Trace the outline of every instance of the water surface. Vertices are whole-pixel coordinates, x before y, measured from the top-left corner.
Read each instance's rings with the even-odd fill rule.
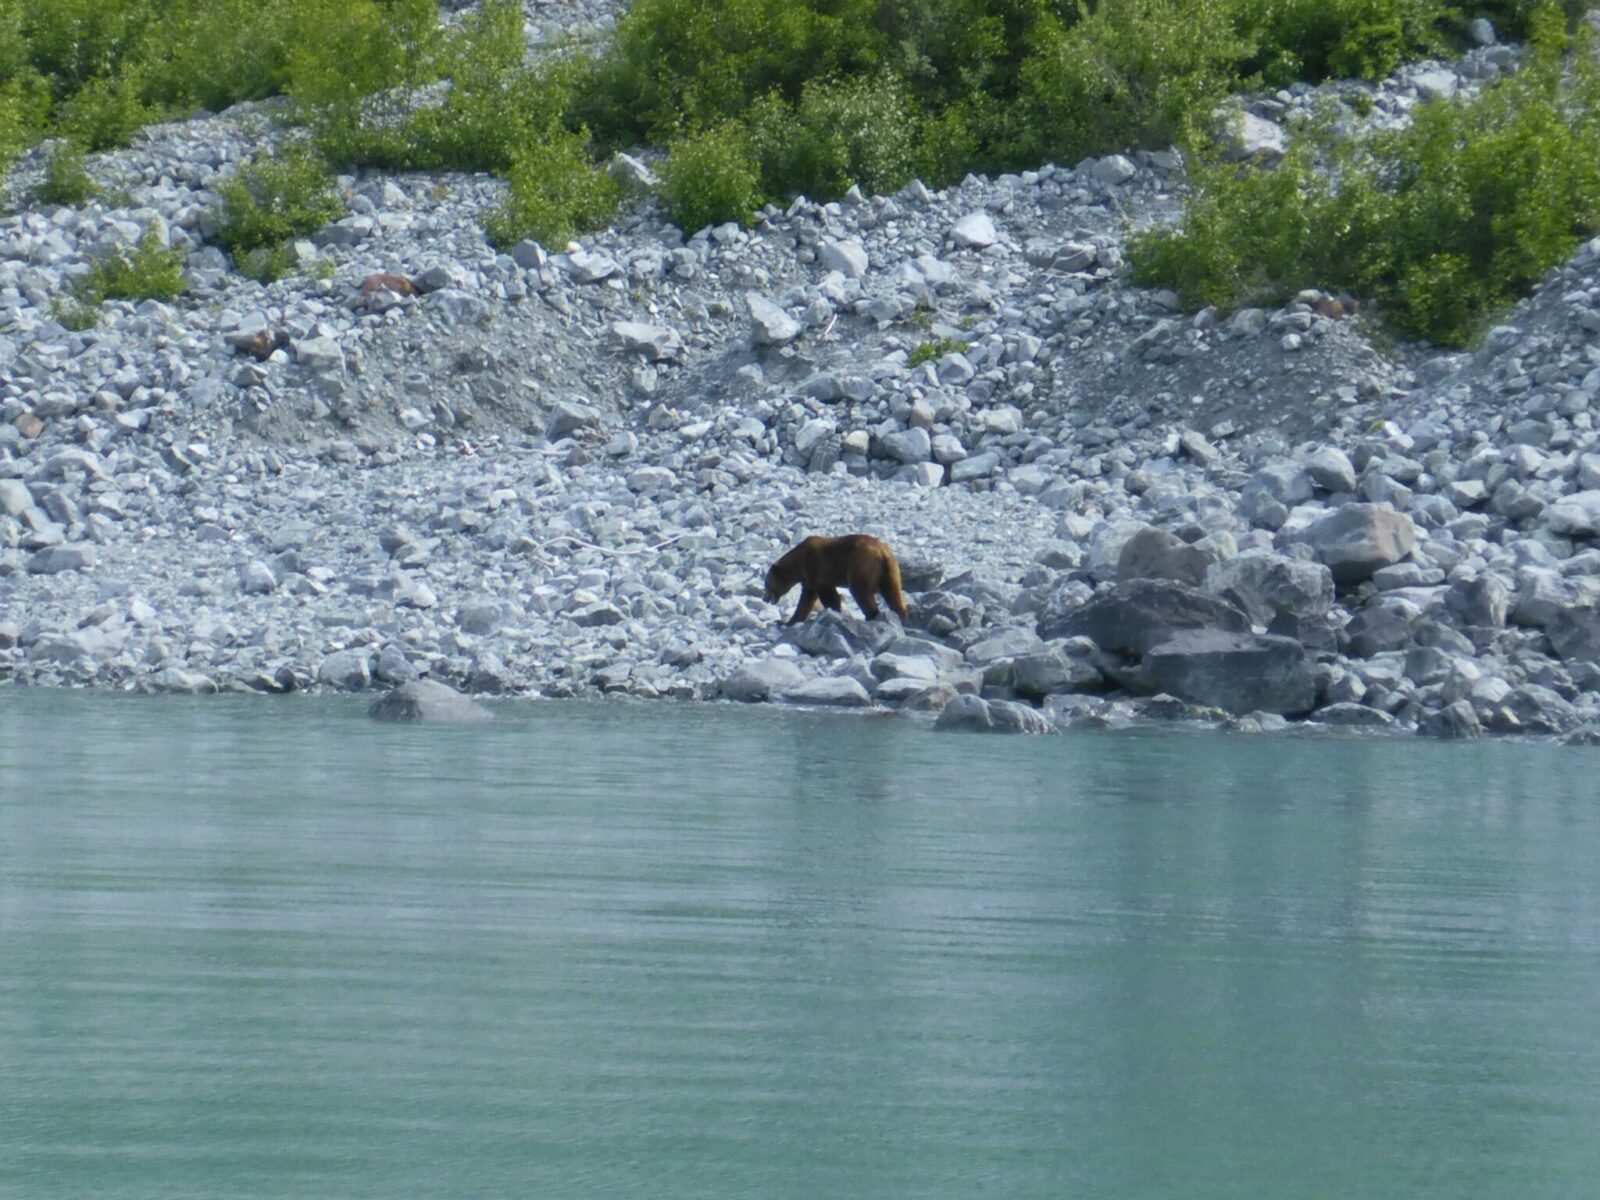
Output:
[[[1014,739],[935,735],[910,721],[712,706],[521,704],[485,728],[402,728],[368,722],[355,701],[290,699],[157,699],[0,689],[0,1198],[273,1197],[862,1197],[1568,1198],[1594,1195],[1600,1166],[1600,755],[1553,746],[1150,734]]]

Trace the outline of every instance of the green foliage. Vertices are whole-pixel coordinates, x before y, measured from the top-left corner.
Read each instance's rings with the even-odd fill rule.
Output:
[[[1238,68],[1251,46],[1232,26],[1233,0],[1123,0],[1101,6],[1074,26],[1049,29],[1040,37],[1039,48],[1021,68],[1020,124],[1010,135],[1019,162],[1072,161],[1084,155],[1126,145],[1166,145],[1177,139],[1189,118],[1208,111],[1236,82]]]
[[[967,349],[967,344],[947,337],[942,337],[937,339],[925,341],[916,346],[908,356],[908,366],[914,367],[937,360],[950,353],[963,352]]]
[[[153,233],[148,232],[130,252],[121,248],[113,249],[93,264],[89,271],[74,282],[70,302],[57,307],[57,317],[66,325],[70,320],[93,324],[92,313],[107,299],[171,301],[187,288],[182,274],[184,255],[181,250],[167,248]]]
[[[1319,80],[1328,76],[1376,79],[1390,73],[1405,59],[1422,51],[1440,48],[1439,30],[1448,22],[1446,0],[1244,0],[1239,23],[1256,44],[1251,66],[1259,68],[1268,86],[1280,87],[1298,79]]]
[[[544,135],[517,150],[509,174],[509,193],[504,203],[484,222],[491,241],[504,248],[523,238],[533,238],[545,244],[559,246],[578,233],[607,223],[620,201],[622,189],[610,175],[590,161],[582,137],[554,127]]]
[[[46,160],[44,176],[35,193],[37,199],[45,204],[79,206],[97,193],[98,189],[86,170],[83,148],[69,141],[63,139],[53,146]]]
[[[218,241],[236,253],[275,245],[315,231],[344,213],[344,204],[321,158],[298,145],[261,156],[235,170],[218,188],[220,198]]]
[[[760,201],[760,172],[742,128],[730,121],[708,130],[679,137],[670,144],[669,157],[661,173],[661,196],[667,216],[684,231],[696,231],[707,225],[734,219],[749,224]]]
[[[1389,322],[1401,332],[1449,345],[1467,345],[1495,310],[1523,293],[1600,224],[1600,72],[1586,35],[1569,57],[1562,12],[1550,4],[1532,17],[1533,47],[1524,68],[1474,99],[1458,98],[1421,106],[1407,127],[1351,144],[1313,135],[1299,139],[1276,170],[1242,168],[1202,157],[1191,165],[1189,202],[1179,226],[1144,232],[1129,246],[1136,281],[1175,288],[1192,304],[1277,300],[1308,286],[1338,287],[1376,298]]]
[[[919,165],[919,127],[915,106],[905,87],[892,76],[880,74],[863,78],[834,81],[812,81],[803,87],[798,104],[788,104],[774,91],[753,107],[748,122],[748,144],[760,168],[762,188],[770,195],[802,194],[825,197],[838,196],[854,184],[879,192],[897,189],[910,180]]]

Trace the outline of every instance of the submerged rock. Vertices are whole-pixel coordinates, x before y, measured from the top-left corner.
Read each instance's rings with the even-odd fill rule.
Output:
[[[434,679],[418,679],[395,688],[374,702],[368,709],[368,716],[378,720],[401,722],[453,723],[486,722],[494,719],[494,714],[471,698]]]

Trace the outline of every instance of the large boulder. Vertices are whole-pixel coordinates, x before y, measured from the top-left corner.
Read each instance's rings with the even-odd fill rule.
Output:
[[[825,610],[819,614],[797,625],[787,627],[782,639],[808,655],[827,658],[873,657],[887,649],[902,633],[898,617],[886,613],[879,618],[869,621]]]
[[[395,688],[376,700],[368,709],[368,715],[374,719],[397,722],[468,723],[491,721],[495,717],[487,708],[443,683],[428,679],[418,679]]]
[[[1545,631],[1557,653],[1563,660],[1571,662],[1600,662],[1600,610],[1586,607],[1559,610],[1545,626]]]
[[[719,688],[722,698],[745,702],[760,702],[776,698],[802,687],[807,678],[793,661],[779,658],[770,658],[743,663]]]
[[[1204,587],[1207,592],[1230,599],[1246,611],[1253,620],[1266,625],[1285,612],[1295,617],[1313,617],[1327,613],[1333,605],[1335,591],[1332,573],[1326,565],[1261,550],[1252,550],[1210,566],[1206,573]]]
[[[1559,499],[1543,510],[1542,517],[1544,524],[1555,533],[1576,537],[1592,537],[1600,533],[1600,490],[1592,489],[1577,492]]]
[[[324,685],[348,691],[356,691],[366,688],[371,682],[370,666],[367,653],[355,650],[341,650],[326,656],[318,666],[317,680]]]
[[[1072,611],[1064,613],[1048,610],[1041,616],[1036,630],[1046,640],[1084,635],[1104,650],[1141,655],[1178,632],[1206,629],[1246,634],[1251,626],[1248,616],[1232,603],[1181,584],[1162,580],[1140,580],[1119,585]]]
[[[935,730],[999,733],[1053,733],[1053,725],[1044,714],[1025,705],[1001,700],[987,701],[975,695],[958,695],[942,710],[934,725]]]
[[[1407,515],[1376,504],[1351,503],[1344,505],[1291,535],[1289,539],[1310,545],[1318,561],[1329,567],[1335,582],[1341,586],[1350,586],[1367,580],[1379,568],[1401,561],[1410,553],[1415,543],[1415,526]]]
[[[1289,638],[1213,629],[1194,629],[1176,633],[1147,651],[1136,675],[1143,691],[1168,693],[1195,704],[1219,708],[1235,714],[1262,711],[1291,715],[1310,712],[1316,701],[1316,685],[1303,647]]]
[[[1116,577],[1119,583],[1142,579],[1164,579],[1197,587],[1202,584],[1212,560],[1208,555],[1169,532],[1152,526],[1146,526],[1138,531],[1124,543],[1117,562]]]

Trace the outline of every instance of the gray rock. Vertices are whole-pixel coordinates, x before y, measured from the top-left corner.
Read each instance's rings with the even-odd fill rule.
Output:
[[[505,619],[505,609],[501,603],[491,598],[484,598],[471,601],[458,607],[456,618],[458,627],[468,633],[484,636],[496,634],[501,628]]]
[[[951,239],[960,247],[980,250],[992,245],[998,240],[998,234],[988,213],[980,210],[968,214],[957,221],[950,231]]]
[[[1144,691],[1169,693],[1189,702],[1219,708],[1240,715],[1258,710],[1288,715],[1309,712],[1316,701],[1316,686],[1301,644],[1286,638],[1212,629],[1193,629],[1175,633],[1146,652],[1136,676]]]
[[[789,315],[778,305],[759,293],[754,291],[745,293],[745,301],[752,321],[752,339],[759,346],[780,346],[788,344],[800,336],[803,328],[799,322]]]
[[[825,240],[819,247],[817,252],[818,262],[825,271],[838,271],[847,278],[858,279],[866,274],[869,263],[868,253],[857,241],[850,239],[839,241]]]
[[[1044,639],[1085,636],[1104,650],[1142,654],[1180,632],[1192,630],[1212,630],[1242,633],[1248,632],[1250,623],[1246,614],[1232,603],[1170,581],[1144,580],[1115,586],[1111,591],[1068,613],[1042,613],[1036,630]]]
[[[1124,543],[1117,561],[1116,576],[1118,582],[1146,579],[1163,579],[1197,587],[1204,582],[1211,559],[1207,554],[1186,543],[1170,532],[1146,525]]]
[[[1514,689],[1494,715],[1493,725],[1498,731],[1513,733],[1560,734],[1568,733],[1582,723],[1582,717],[1576,709],[1551,689],[1535,684],[1529,684]]]
[[[1128,157],[1118,154],[1113,154],[1102,158],[1097,162],[1092,172],[1093,178],[1099,182],[1114,185],[1126,182],[1137,174],[1137,169]]]
[[[1104,690],[1108,684],[1105,676],[1087,655],[1069,653],[1058,646],[1036,653],[1017,657],[1002,665],[997,682],[1010,687],[1015,694],[1025,699],[1040,702],[1053,693],[1094,692]],[[985,676],[997,673],[994,666]]]
[[[245,564],[238,572],[239,590],[246,595],[261,595],[270,594],[278,588],[278,580],[272,570],[266,563],[256,560]]]
[[[35,505],[32,495],[26,484],[16,479],[0,479],[0,513],[9,516],[19,516]]]
[[[743,663],[720,685],[720,695],[726,699],[743,702],[761,702],[781,697],[802,687],[807,678],[793,661],[779,658],[767,658]]]
[[[582,430],[597,427],[602,423],[600,413],[594,408],[585,404],[563,400],[556,404],[546,423],[546,436],[548,440],[555,441]]]
[[[1315,486],[1329,492],[1345,493],[1354,491],[1356,486],[1356,475],[1349,457],[1341,450],[1335,447],[1324,446],[1319,448],[1306,459],[1306,470]]]
[[[1334,601],[1334,585],[1331,571],[1327,566],[1266,551],[1253,550],[1210,566],[1205,574],[1204,591],[1227,598],[1241,607],[1256,623],[1267,624],[1284,612],[1296,617],[1316,617],[1328,612]]]
[[[1506,624],[1511,598],[1509,589],[1493,575],[1485,574],[1453,583],[1445,595],[1446,609],[1464,625],[1491,628],[1502,628]]]
[[[828,676],[809,680],[794,689],[783,694],[782,699],[789,703],[839,707],[865,707],[872,703],[871,697],[861,683],[849,676]]]
[[[1323,725],[1353,728],[1390,728],[1396,725],[1395,718],[1384,711],[1353,702],[1338,702],[1318,710],[1312,715],[1312,720]]]
[[[638,354],[652,362],[662,362],[675,361],[683,356],[684,346],[677,332],[664,326],[632,321],[621,321],[613,323],[612,330],[627,352]]]
[[[1230,160],[1258,159],[1269,164],[1281,159],[1287,147],[1283,129],[1272,121],[1249,112],[1238,110],[1228,114],[1224,124],[1224,156]]]
[[[454,723],[475,723],[493,720],[495,715],[484,706],[444,684],[430,679],[418,679],[398,686],[375,701],[368,709],[368,716],[378,720],[401,722]]]
[[[371,683],[371,677],[368,657],[365,652],[353,650],[341,650],[325,656],[318,668],[317,679],[323,685],[347,691],[363,690]]]
[[[1346,626],[1350,655],[1359,658],[1369,658],[1379,654],[1405,649],[1411,645],[1414,634],[1410,620],[1396,608],[1380,605],[1375,605],[1363,609],[1354,616]]]
[[[907,464],[927,462],[931,454],[931,441],[929,433],[924,428],[912,428],[887,434],[880,443],[886,456]]]
[[[1593,608],[1572,608],[1558,610],[1544,627],[1545,631],[1557,653],[1565,662],[1600,662],[1600,611]]]
[[[49,546],[34,553],[27,561],[26,568],[29,573],[39,575],[52,575],[70,571],[88,571],[96,566],[97,556],[93,545],[81,543]]]
[[[1558,534],[1580,537],[1592,537],[1600,533],[1600,489],[1578,492],[1562,498],[1547,506],[1543,511],[1543,521],[1547,528]]]
[[[219,690],[215,681],[204,673],[172,666],[157,672],[149,678],[148,685],[151,690],[162,693],[196,695],[215,694]]]
[[[1398,562],[1410,553],[1415,543],[1415,528],[1409,516],[1374,504],[1351,503],[1342,506],[1293,535],[1291,540],[1309,545],[1319,561],[1328,566],[1337,585],[1347,586],[1369,579],[1378,568]]]
[[[995,733],[1046,733],[1054,731],[1050,721],[1041,713],[1026,706],[1004,701],[986,701],[974,695],[958,695],[944,707],[934,725],[935,730]]]
[[[787,627],[782,638],[808,655],[827,658],[873,657],[885,650],[900,634],[898,619],[890,615],[868,621],[825,610],[798,625]]]
[[[1422,735],[1445,740],[1468,739],[1483,736],[1483,727],[1471,703],[1463,698],[1453,702],[1424,718],[1418,725],[1418,732]]]

